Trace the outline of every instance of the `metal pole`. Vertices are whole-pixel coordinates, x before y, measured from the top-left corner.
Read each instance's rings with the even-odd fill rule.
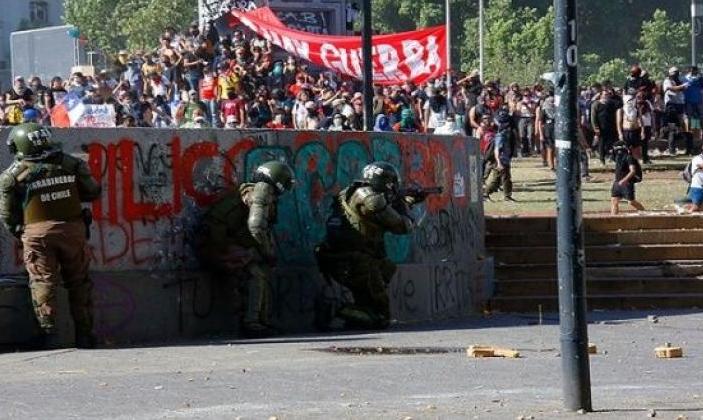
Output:
[[[372,131],[374,126],[373,103],[373,79],[372,56],[372,21],[371,0],[363,0],[362,6],[363,10],[362,25],[363,23],[362,34],[363,75],[364,103],[364,131]]]
[[[557,246],[560,332],[563,392],[565,409],[573,411],[592,410],[591,398],[586,309],[585,263],[580,168],[580,148],[577,138],[577,68],[578,62],[576,12],[576,0],[554,0],[555,16],[555,100],[557,108],[555,134],[558,164],[557,177]]]
[[[202,28],[204,27],[204,21],[203,17],[205,11],[204,0],[198,0],[198,19],[199,27]]]
[[[484,79],[484,0],[479,0],[479,71],[480,79],[483,83]]]
[[[446,0],[446,24],[446,44],[447,66],[446,80],[447,90],[448,99],[451,99],[452,95],[451,74],[452,65],[451,54],[451,15],[450,0]]]
[[[697,46],[696,21],[699,14],[698,12],[697,3],[696,5],[697,0],[691,0],[691,65],[696,67],[697,59]]]

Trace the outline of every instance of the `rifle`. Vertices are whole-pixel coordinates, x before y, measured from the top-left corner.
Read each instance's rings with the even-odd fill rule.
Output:
[[[427,198],[427,196],[435,194],[441,194],[443,191],[443,187],[439,186],[435,186],[431,187],[411,187],[400,189],[398,192],[398,196],[403,197],[411,197],[417,201],[422,201]]]

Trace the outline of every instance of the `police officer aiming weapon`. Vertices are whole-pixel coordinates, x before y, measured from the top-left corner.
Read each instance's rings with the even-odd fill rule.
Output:
[[[325,279],[332,279],[351,290],[355,304],[345,305],[332,315],[323,309],[321,313],[328,313],[328,318],[337,317],[344,321],[347,328],[367,328],[371,329],[386,328],[391,320],[387,288],[396,270],[396,265],[386,257],[384,233],[409,234],[417,224],[410,213],[411,207],[425,200],[429,194],[442,193],[442,187],[399,189],[400,177],[396,168],[388,162],[374,162],[364,167],[361,180],[354,182],[339,193],[332,205],[332,213],[326,224],[326,239],[315,249],[319,267]],[[323,327],[327,320],[318,320],[318,326]]]

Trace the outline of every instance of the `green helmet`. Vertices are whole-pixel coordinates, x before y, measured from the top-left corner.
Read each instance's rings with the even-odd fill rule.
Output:
[[[398,170],[392,165],[386,162],[378,161],[366,165],[363,170],[363,178],[371,187],[374,191],[381,192],[393,192],[397,191],[400,181],[400,176]]]
[[[25,123],[14,127],[8,136],[7,143],[11,153],[15,154],[17,159],[22,160],[40,160],[48,157],[60,150],[60,146],[56,143],[52,141],[52,133],[48,128],[36,123]]]
[[[293,170],[285,163],[278,161],[268,161],[259,166],[255,171],[253,178],[253,182],[264,182],[274,186],[279,194],[280,194],[291,189],[295,183]]]

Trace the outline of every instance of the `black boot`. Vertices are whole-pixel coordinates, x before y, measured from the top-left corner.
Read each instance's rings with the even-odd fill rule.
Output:
[[[63,348],[61,347],[58,335],[55,331],[44,331],[37,335],[28,342],[27,342],[25,347],[29,350],[53,350]]]
[[[95,349],[96,345],[96,340],[95,336],[91,333],[82,333],[76,332],[75,339],[75,347],[79,349]]]
[[[281,330],[277,328],[270,325],[266,325],[261,323],[254,322],[252,323],[243,323],[241,331],[243,337],[252,339],[261,338],[266,338],[278,336],[282,334]]]

